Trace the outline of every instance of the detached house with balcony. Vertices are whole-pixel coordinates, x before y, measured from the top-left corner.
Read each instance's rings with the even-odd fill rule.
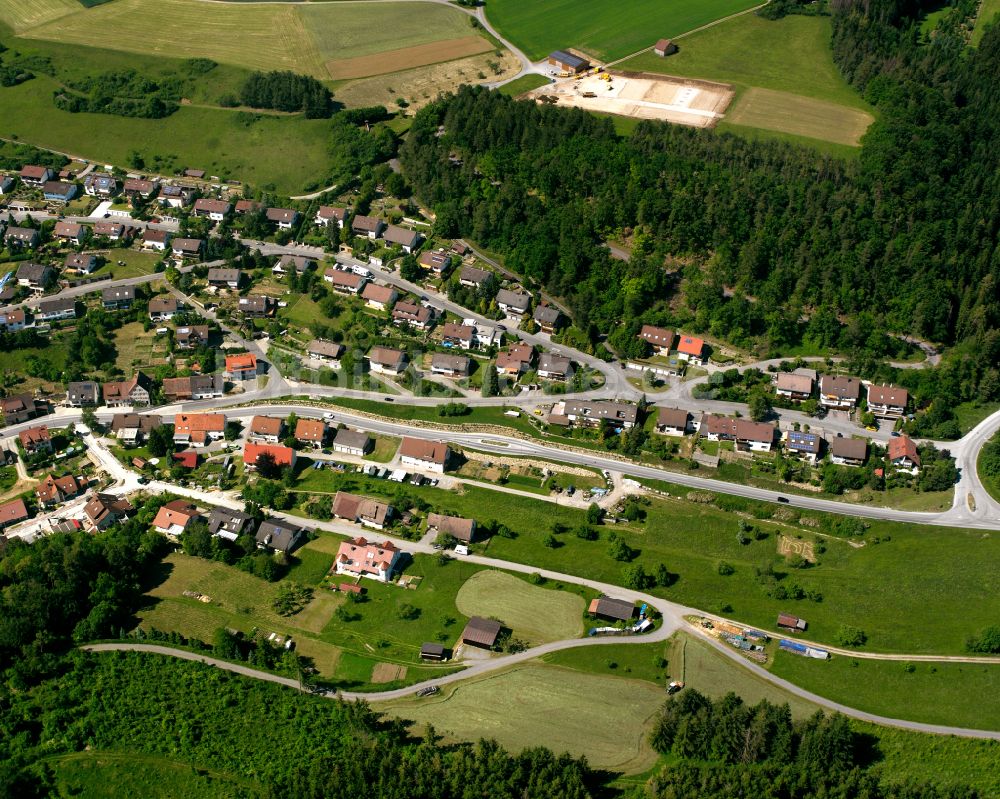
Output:
[[[908,401],[908,393],[906,389],[888,385],[871,385],[868,387],[867,406],[868,410],[877,417],[889,419],[900,419],[906,412]]]
[[[825,407],[833,409],[852,410],[856,407],[860,397],[861,382],[855,378],[823,375],[820,381],[820,403]]]

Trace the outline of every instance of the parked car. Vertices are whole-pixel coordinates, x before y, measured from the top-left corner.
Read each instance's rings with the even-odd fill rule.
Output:
[[[422,697],[432,695],[438,693],[439,689],[436,685],[431,685],[420,689],[416,693],[416,697]]]
[[[789,503],[789,499],[786,497],[782,496],[778,496],[776,500],[780,503]]]

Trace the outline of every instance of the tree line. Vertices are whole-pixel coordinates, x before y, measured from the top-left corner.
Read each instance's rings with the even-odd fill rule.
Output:
[[[241,86],[239,98],[242,104],[250,107],[273,109],[288,112],[303,112],[306,118],[327,118],[332,114],[334,106],[331,92],[318,79],[288,71],[252,72]]]

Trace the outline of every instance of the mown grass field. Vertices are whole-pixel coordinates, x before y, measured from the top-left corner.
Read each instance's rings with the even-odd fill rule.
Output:
[[[449,740],[475,740],[481,738],[494,738],[507,748],[518,751],[525,747],[544,745],[558,753],[566,751],[585,756],[593,767],[639,773],[652,766],[657,758],[645,741],[649,720],[658,709],[664,696],[662,689],[642,681],[610,678],[549,666],[531,664],[446,688],[436,697],[372,704],[375,709],[413,721],[419,730],[426,723]]]
[[[334,76],[328,68],[328,62],[476,35],[464,14],[441,5],[402,3],[398,4],[276,3],[266,4],[206,3],[195,0],[162,0],[152,5],[144,0],[122,0],[88,9],[70,0],[44,0],[50,7],[37,14],[20,12],[18,0],[0,0],[0,18],[25,37],[86,46],[100,40],[121,51],[176,57],[201,57],[258,70],[292,70],[327,80]],[[66,2],[76,8],[67,11]]]
[[[63,16],[81,11],[84,7],[76,0],[32,0],[28,2],[21,0],[0,0],[0,20],[10,26],[13,31],[18,32],[49,22]]]
[[[838,144],[858,146],[862,135],[874,120],[873,116],[863,111],[850,109],[838,104],[773,90],[754,87],[745,90],[726,116],[726,121],[731,124],[777,131],[810,138],[828,140]]]
[[[497,29],[534,60],[540,60],[556,49],[575,48],[603,61],[621,58],[653,44],[660,38],[675,36],[758,4],[751,0],[632,0],[625,10],[620,4],[596,0],[537,0],[531,3],[520,0],[491,0],[487,8],[488,19]]]
[[[828,661],[813,660],[778,651],[771,671],[819,695],[855,708],[890,717],[936,724],[994,730],[1000,729],[1000,706],[983,698],[996,696],[1000,688],[1000,664],[935,663],[864,660],[837,655]]]
[[[574,594],[537,587],[509,574],[492,570],[477,573],[463,584],[455,599],[456,608],[465,616],[495,617],[511,628],[514,636],[525,640],[532,645],[582,636],[583,630],[582,618],[585,608],[585,600]]]

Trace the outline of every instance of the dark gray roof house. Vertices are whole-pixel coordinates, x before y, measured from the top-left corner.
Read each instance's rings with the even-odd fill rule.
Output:
[[[259,548],[269,548],[286,553],[290,552],[305,534],[303,529],[282,520],[272,519],[261,523],[256,534],[256,541]]]
[[[256,527],[256,521],[253,516],[238,510],[216,507],[212,511],[208,518],[208,528],[211,534],[233,541],[243,534],[253,534]]]

